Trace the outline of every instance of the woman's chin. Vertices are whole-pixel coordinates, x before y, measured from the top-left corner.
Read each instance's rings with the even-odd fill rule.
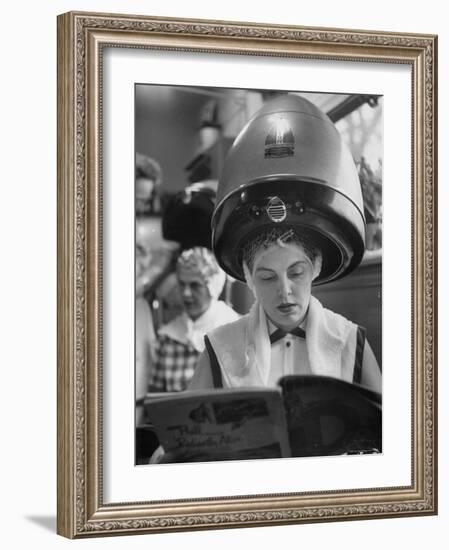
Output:
[[[271,319],[274,324],[279,328],[283,330],[288,331],[293,329],[299,326],[303,319],[303,316],[301,312],[296,311],[288,314],[286,313],[277,314]]]

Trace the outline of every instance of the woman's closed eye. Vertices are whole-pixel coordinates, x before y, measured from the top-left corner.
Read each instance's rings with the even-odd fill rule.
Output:
[[[258,274],[258,278],[262,281],[264,282],[273,281],[276,279],[276,275],[274,272],[266,270],[261,270]]]
[[[265,276],[260,276],[260,280],[264,282],[274,281],[276,278],[276,276],[274,275],[263,275]]]

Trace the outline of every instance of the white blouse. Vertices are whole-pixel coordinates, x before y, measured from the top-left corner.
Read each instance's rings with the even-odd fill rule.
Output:
[[[294,374],[308,375],[312,374],[308,358],[306,343],[305,339],[296,336],[289,333],[287,335],[273,343],[271,347],[271,365],[268,383],[269,386],[275,386],[281,377]],[[268,323],[270,335],[277,329],[269,320]],[[303,323],[300,328],[304,328],[305,323]]]

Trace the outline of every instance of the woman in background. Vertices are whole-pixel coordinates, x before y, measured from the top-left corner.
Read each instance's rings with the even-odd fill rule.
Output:
[[[169,392],[185,390],[193,375],[197,364],[198,358],[204,347],[204,335],[209,331],[223,324],[236,320],[239,316],[232,308],[222,301],[218,299],[223,289],[225,282],[225,274],[218,265],[212,253],[206,247],[196,247],[183,251],[177,260],[176,271],[178,285],[184,308],[184,312],[158,330],[158,345],[156,353],[156,359],[149,386],[151,392]]]

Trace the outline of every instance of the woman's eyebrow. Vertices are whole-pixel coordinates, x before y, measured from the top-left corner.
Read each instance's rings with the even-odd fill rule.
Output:
[[[308,262],[305,260],[299,260],[295,262],[288,266],[288,269],[290,269],[301,266],[303,264],[308,265]]]
[[[299,267],[303,265],[308,265],[309,262],[306,260],[298,260],[293,263],[287,267],[287,270],[294,269],[295,267]],[[260,271],[264,271],[275,272],[276,270],[277,269],[267,267],[265,266],[258,266],[255,271],[256,273]]]

